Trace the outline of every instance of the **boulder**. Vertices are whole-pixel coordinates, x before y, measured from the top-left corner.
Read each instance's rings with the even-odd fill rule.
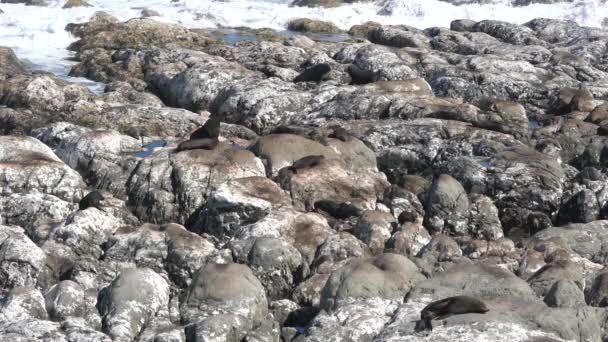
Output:
[[[129,341],[134,339],[146,325],[159,311],[166,310],[169,302],[169,284],[158,274],[147,268],[123,270],[110,286],[100,292],[98,302],[98,309],[103,318],[103,330],[115,340],[122,340]]]

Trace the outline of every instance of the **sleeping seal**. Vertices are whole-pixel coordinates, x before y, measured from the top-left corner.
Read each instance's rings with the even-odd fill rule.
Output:
[[[324,78],[331,70],[331,66],[326,63],[320,63],[305,70],[292,80],[296,83],[301,82],[313,82],[320,83]]]
[[[334,218],[339,219],[346,219],[355,216],[361,216],[362,210],[353,205],[349,203],[343,203],[337,202],[330,200],[319,200],[314,203],[315,210],[320,210],[328,214]]]
[[[444,318],[455,314],[478,313],[485,313],[489,311],[485,303],[475,298],[467,296],[456,296],[454,297],[450,297],[430,303],[421,312],[421,326],[417,327],[417,330],[421,330],[425,329],[432,330],[432,325],[431,320],[439,318]]]
[[[320,164],[322,160],[326,158],[322,155],[310,155],[312,156],[307,156],[300,159],[294,162],[289,168],[293,173],[297,173],[297,170],[314,167]]]

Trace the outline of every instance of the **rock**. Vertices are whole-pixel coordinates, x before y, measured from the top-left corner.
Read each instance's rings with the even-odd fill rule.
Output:
[[[264,160],[267,168],[267,174],[276,175],[281,168],[289,166],[297,160],[310,155],[322,155],[328,158],[334,157],[338,154],[331,149],[317,142],[297,135],[287,134],[273,134],[264,136],[257,140],[255,144],[251,146],[250,150],[263,160]]]
[[[3,300],[0,309],[0,316],[4,322],[10,321],[14,322],[19,320],[32,319],[37,319],[44,320],[48,318],[47,312],[45,309],[44,300],[41,293],[37,289],[28,287],[16,287],[11,289]]]
[[[9,225],[16,225],[25,229],[26,233],[35,243],[46,239],[52,226],[59,224],[67,219],[76,207],[75,203],[69,202],[61,199],[55,196],[34,191],[26,193],[17,193],[4,196],[0,196],[0,222]]]
[[[409,290],[424,278],[413,263],[403,256],[388,253],[369,258],[354,259],[333,273],[328,280],[322,292],[321,301],[321,308],[328,310],[334,310],[354,299],[363,299],[378,298],[390,300],[401,300]]]
[[[558,224],[563,225],[570,223],[588,223],[594,221],[599,215],[600,210],[596,195],[592,190],[584,189],[576,194],[563,205],[558,214]]]
[[[104,212],[94,207],[85,210],[76,212],[69,216],[67,220],[58,225],[53,227],[49,234],[49,239],[61,243],[67,246],[78,255],[87,255],[97,257],[101,256],[103,252],[102,245],[108,238],[120,228],[122,220],[110,214]]]
[[[351,36],[354,36],[367,37],[370,31],[376,27],[382,26],[381,25],[381,24],[376,22],[370,21],[364,23],[359,25],[352,25],[348,32]]]
[[[392,236],[387,243],[388,250],[403,255],[415,256],[419,254],[423,247],[425,247],[431,240],[431,236],[421,223],[415,222],[417,223],[406,223],[402,225],[398,231],[394,234]]]
[[[529,44],[536,44],[540,45],[538,39],[536,39],[532,30],[526,27],[494,20],[484,20],[476,23],[472,28],[474,31],[486,33],[505,42],[518,45]]]
[[[64,5],[63,7],[64,9],[78,7],[90,7],[93,5],[91,5],[87,2],[83,0],[67,0]]]
[[[596,275],[592,282],[591,286],[585,294],[586,299],[590,306],[604,307],[608,305],[607,297],[606,296],[607,292],[608,278],[608,273],[604,272],[600,272],[600,273]]]
[[[457,243],[451,238],[448,236],[439,234],[434,236],[433,236],[430,242],[422,248],[418,254],[418,256],[425,258],[430,258],[435,261],[439,262],[448,261],[452,261],[462,257],[463,253]]]
[[[292,6],[311,7],[321,7],[330,8],[338,6],[344,2],[341,0],[296,0],[291,4]]]
[[[67,165],[85,175],[87,183],[99,189],[106,189],[121,197],[125,195],[125,185],[136,162],[136,157],[124,158],[125,155],[140,152],[142,148],[139,140],[119,133],[115,131],[104,131],[98,130],[84,133],[77,137],[63,139],[56,149],[56,153]]]
[[[504,235],[498,213],[498,210],[490,198],[482,195],[472,194],[470,197],[470,208],[469,231],[471,231],[475,237],[480,239],[497,240],[503,238]]]
[[[103,318],[103,330],[111,336],[113,340],[133,340],[150,320],[162,310],[166,310],[169,300],[169,285],[161,276],[149,269],[142,268],[140,269],[129,269],[123,270],[110,286],[100,292],[98,304],[99,311]]]
[[[72,316],[82,317],[84,315],[85,305],[84,301],[85,297],[84,291],[81,286],[74,282],[69,280],[65,280],[53,286],[53,287],[46,292],[44,297],[46,310],[51,318],[57,320],[64,320],[69,317]]]
[[[583,287],[583,273],[580,267],[574,263],[569,261],[564,261],[558,260],[543,267],[528,279],[528,282],[538,295],[543,297],[547,295],[555,283],[560,280],[570,280],[576,283],[579,287]]]
[[[583,291],[571,280],[564,279],[556,281],[544,298],[545,303],[551,307],[580,307],[586,305]]]
[[[367,36],[372,43],[400,48],[408,47],[421,48],[430,48],[429,39],[420,31],[411,27],[405,26],[388,27],[386,26],[378,26],[369,30]]]
[[[465,19],[461,19],[459,20],[453,20],[450,24],[450,29],[454,31],[464,32],[468,31],[472,31],[473,26],[477,23],[476,22],[472,20]]]
[[[604,246],[606,237],[605,232],[608,222],[604,221],[596,221],[585,224],[572,224],[561,227],[554,227],[548,228],[535,234],[532,238],[546,241],[554,238],[558,238],[569,248],[584,258],[596,263],[603,264],[606,259],[603,252],[606,247]]]
[[[450,176],[443,174],[438,177],[434,182],[429,192],[425,210],[426,212],[426,225],[432,233],[448,233],[458,235],[463,235],[467,233],[468,216],[469,208],[469,199],[463,187],[457,180]]]
[[[38,277],[43,269],[46,257],[43,251],[18,229],[8,226],[2,226],[2,231],[0,234],[0,284],[2,289],[11,289],[15,287],[32,287],[36,285]]]
[[[182,319],[193,324],[190,329],[194,335],[202,338],[213,332],[227,341],[237,341],[242,339],[249,330],[260,325],[268,312],[268,305],[263,287],[247,266],[236,264],[216,264],[210,263],[199,270],[187,292],[181,308]]]
[[[204,208],[208,194],[212,193],[219,185],[231,179],[259,176],[265,176],[263,163],[250,152],[234,148],[221,143],[215,150],[192,150],[169,154],[167,149],[161,149],[148,158],[141,160],[135,168],[127,184],[127,192],[129,196],[129,204],[136,208],[134,213],[142,220],[154,223],[164,223],[173,222],[184,224],[188,227],[195,224]],[[166,175],[174,175],[176,181],[171,181]],[[198,226],[199,231],[203,227]]]
[[[143,8],[141,12],[141,16],[142,18],[155,17],[160,17],[161,15],[158,11],[146,8]]]
[[[208,200],[205,227],[205,231],[218,237],[234,235],[238,231],[241,226],[257,222],[267,215],[275,208],[283,206],[288,206],[290,201],[286,193],[275,183],[265,177],[254,176],[254,177],[241,178],[229,181],[220,185],[216,191],[212,192]]]
[[[1,136],[0,141],[0,161],[4,162],[0,169],[4,196],[14,193],[23,193],[35,191],[52,195],[67,201],[79,200],[83,193],[84,183],[79,174],[66,165],[46,146],[36,139],[28,137]]]
[[[25,66],[17,57],[12,49],[7,47],[0,47],[0,61],[2,66],[0,69],[0,81],[22,74],[26,73],[27,70]],[[0,96],[2,93],[0,90]]]
[[[100,48],[111,50],[117,50],[127,48],[144,48],[150,46],[162,47],[166,46],[170,47],[199,48],[213,41],[213,39],[200,32],[189,30],[177,25],[162,23],[148,19],[134,19],[121,23],[106,14],[93,16],[89,22],[80,24],[69,24],[65,29],[80,39],[71,45],[69,49],[82,51],[87,49]]]
[[[26,5],[27,6],[47,6],[48,4],[46,1],[42,0],[1,0],[0,3],[6,3],[13,4],[22,3]]]
[[[249,266],[265,288],[268,300],[277,300],[283,298],[289,297],[292,289],[298,280],[304,276],[302,268],[302,258],[298,250],[283,240],[272,238],[258,238],[254,240],[236,241],[231,242],[231,249],[236,261],[240,263],[245,263]]]
[[[354,228],[353,233],[356,237],[365,243],[373,254],[378,254],[384,252],[385,244],[389,239],[396,224],[395,218],[391,214],[377,211],[365,211],[359,218],[357,223]]]
[[[120,262],[127,264],[131,263],[140,268],[147,267],[158,273],[166,272],[174,283],[181,287],[187,287],[190,283],[193,276],[199,268],[217,252],[213,244],[199,235],[187,231],[183,226],[176,224],[160,225],[145,224],[136,229],[124,231],[118,231],[104,243],[105,250],[104,260]]]
[[[320,200],[330,200],[343,203],[349,202],[362,208],[369,209],[374,209],[378,198],[380,198],[388,184],[383,174],[373,170],[365,169],[351,170],[347,164],[337,159],[325,159],[317,166],[301,170],[294,174],[291,170],[284,169],[285,173],[279,175],[278,180],[282,188],[290,191],[291,197],[295,208],[301,209],[312,210],[316,202]]]
[[[318,20],[314,20],[306,18],[300,18],[296,19],[293,19],[288,22],[287,27],[288,30],[302,32],[328,33],[335,33],[340,32],[339,28],[332,23]]]
[[[400,57],[387,47],[371,44],[365,45],[358,49],[354,58],[353,63],[350,67],[349,72],[355,84],[364,84],[379,81],[406,80],[420,77],[417,72],[406,64]]]

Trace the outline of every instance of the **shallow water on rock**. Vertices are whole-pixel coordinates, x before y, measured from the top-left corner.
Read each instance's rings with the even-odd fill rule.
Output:
[[[140,158],[146,158],[150,156],[157,150],[167,145],[167,141],[160,139],[161,140],[156,140],[144,146],[143,145],[144,150],[140,152],[135,153],[134,156]]]

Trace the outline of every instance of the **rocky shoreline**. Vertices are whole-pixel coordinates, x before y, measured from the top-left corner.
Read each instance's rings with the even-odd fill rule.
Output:
[[[608,173],[608,31],[559,20],[537,19],[520,26],[491,20],[451,22],[450,29],[382,25],[370,22],[341,33],[333,24],[306,19],[294,21],[289,28],[304,33],[285,35],[269,30],[233,29],[236,34],[256,38],[228,44],[218,32],[186,28],[143,18],[124,22],[100,12],[85,24],[70,24],[66,29],[80,39],[68,48],[78,54],[71,74],[107,84],[101,95],[49,73],[31,71],[8,47],[0,49],[0,340],[13,341],[378,341],[605,341],[608,337]],[[442,317],[429,332],[415,329],[422,309],[431,301],[464,294],[484,301],[490,311]],[[212,116],[222,119],[219,142],[209,149],[175,149]],[[98,206],[79,210],[79,201],[92,190],[100,190],[103,199]],[[326,34],[339,35],[345,39],[316,39]],[[320,156],[310,163],[300,162],[308,156]]]

